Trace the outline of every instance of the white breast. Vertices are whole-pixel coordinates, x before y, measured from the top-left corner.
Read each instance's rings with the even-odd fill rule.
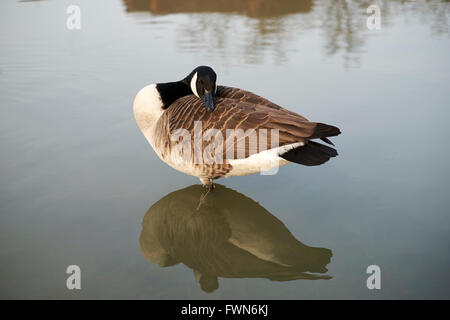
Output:
[[[133,105],[134,115],[137,123],[142,132],[153,147],[154,126],[164,111],[162,102],[161,97],[156,87],[156,84],[151,84],[141,89],[136,96]]]

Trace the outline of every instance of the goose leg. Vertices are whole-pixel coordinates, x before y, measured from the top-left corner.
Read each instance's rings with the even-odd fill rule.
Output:
[[[213,179],[209,178],[200,178],[200,180],[203,186],[209,190],[213,189],[214,188]]]

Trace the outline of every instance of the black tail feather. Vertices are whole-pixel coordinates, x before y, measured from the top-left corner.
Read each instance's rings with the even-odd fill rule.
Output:
[[[317,138],[326,139],[327,137],[331,137],[339,135],[341,133],[340,129],[334,126],[321,123],[317,123],[313,134],[308,138],[313,139]],[[329,139],[328,141],[325,141],[328,143]]]
[[[321,140],[329,144],[334,146],[334,143],[327,138],[325,137],[319,139],[321,139]]]
[[[308,141],[305,145],[290,150],[285,153],[279,156],[288,161],[308,166],[315,166],[320,165],[328,161],[329,159],[338,155],[337,151],[335,149],[319,143],[311,141]]]

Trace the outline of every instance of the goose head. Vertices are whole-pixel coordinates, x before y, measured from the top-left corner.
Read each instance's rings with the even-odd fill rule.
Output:
[[[215,72],[211,67],[207,66],[199,66],[192,71],[186,78],[182,80],[185,84],[189,85],[193,94],[202,100],[204,105],[208,111],[213,111],[214,109],[213,95],[216,93],[217,88],[216,84],[217,76]]]
[[[193,94],[202,100],[204,105],[208,111],[214,110],[213,96],[216,91],[216,83],[217,75],[211,67],[205,66],[199,66],[193,70],[190,74],[183,79],[179,81],[163,83],[150,84],[140,90],[136,96],[133,105],[134,115],[139,126],[144,133],[152,129],[163,112],[173,104],[178,99],[184,96]]]

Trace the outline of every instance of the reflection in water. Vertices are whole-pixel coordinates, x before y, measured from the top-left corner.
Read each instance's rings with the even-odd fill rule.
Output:
[[[331,55],[341,53],[346,65],[357,64],[367,38],[370,34],[366,26],[367,16],[366,9],[372,2],[357,0],[251,0],[244,1],[234,0],[227,1],[186,0],[124,0],[127,12],[144,11],[151,13],[153,18],[163,15],[178,13],[185,13],[188,19],[180,25],[176,44],[180,49],[190,51],[204,51],[212,56],[221,58],[224,62],[242,57],[247,63],[261,63],[267,52],[271,53],[277,63],[284,62],[286,52],[291,50],[298,37],[308,30],[319,29],[324,39],[324,49],[326,54]],[[419,18],[422,23],[429,24],[432,35],[448,34],[449,0],[420,0],[414,1],[392,0],[379,0],[374,3],[380,5],[383,24],[383,28],[389,28],[392,17]],[[195,13],[219,13],[217,14],[193,14]],[[238,16],[244,16],[248,19],[239,19]]]
[[[334,1],[319,1],[323,10],[320,16],[324,17],[322,27],[326,41],[325,48],[327,54],[332,55],[343,51],[343,57],[346,65],[355,64],[359,63],[359,56],[362,51],[363,46],[369,35],[366,26],[368,15],[365,11],[371,3],[366,1],[358,0],[338,0]],[[381,8],[382,28],[389,28],[391,21],[391,17],[400,16],[408,18],[415,15],[421,16],[421,21],[430,25],[433,34],[437,36],[448,32],[448,23],[447,14],[450,9],[448,4],[449,0],[427,0],[407,1],[399,0],[395,1],[389,0],[381,0],[373,2]]]
[[[194,276],[203,291],[212,292],[218,288],[218,278],[265,278],[276,281],[287,281],[299,279],[331,279],[326,275],[315,275],[310,273],[327,273],[326,265],[330,262],[332,254],[330,249],[310,247],[296,240],[284,224],[256,202],[237,192],[217,184],[215,190],[202,199],[205,191],[201,185],[194,185],[169,194],[150,207],[143,220],[140,242],[142,252],[146,259],[162,267],[166,267],[181,263],[194,270]]]
[[[245,62],[254,64],[262,62],[266,52],[270,53],[274,59],[279,62],[285,61],[286,50],[289,42],[293,40],[303,29],[308,28],[304,24],[310,24],[309,19],[293,19],[289,21],[284,18],[299,14],[304,17],[312,10],[314,1],[310,0],[249,0],[245,1],[235,0],[228,1],[184,0],[169,0],[165,1],[151,0],[124,0],[127,12],[140,11],[148,11],[155,17],[161,15],[177,13],[185,13],[188,19],[180,24],[178,29],[177,44],[178,48],[185,51],[197,51],[201,50],[212,57],[220,58],[225,65],[234,60],[242,58]],[[210,14],[190,14],[192,13],[212,13]]]
[[[295,13],[302,13],[311,11],[313,0],[298,0],[294,1],[290,0],[250,0],[246,1],[240,0],[219,0],[215,1],[205,0],[124,0],[128,12],[135,11],[148,11],[154,14],[189,13],[204,13],[209,12],[243,14],[253,17],[259,18],[266,17],[273,17]]]

